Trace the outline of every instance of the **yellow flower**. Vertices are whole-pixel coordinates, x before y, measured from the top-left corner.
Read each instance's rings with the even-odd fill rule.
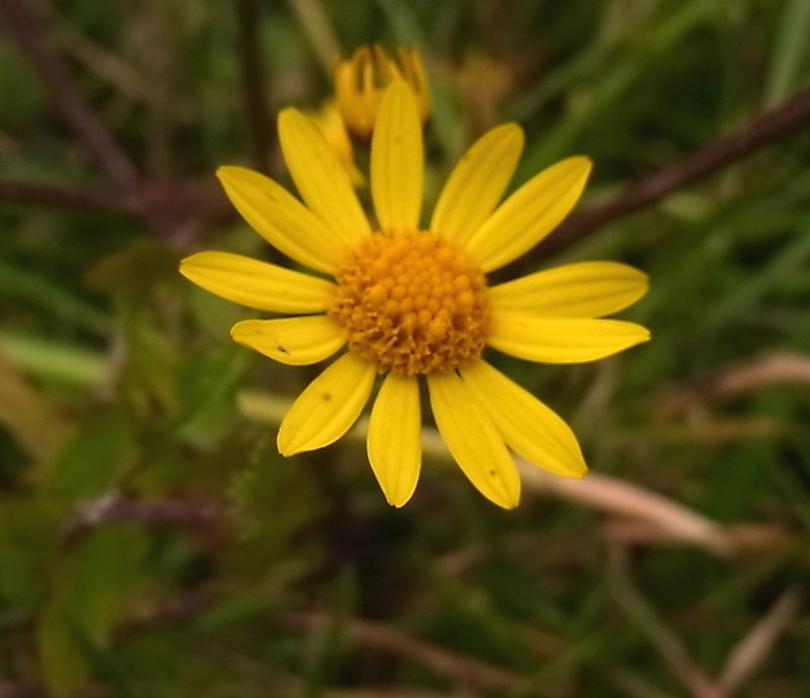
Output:
[[[451,174],[426,229],[420,226],[424,170],[422,133],[417,102],[409,86],[398,80],[385,92],[371,146],[371,192],[377,223],[371,225],[340,162],[314,123],[292,108],[279,115],[280,146],[304,204],[273,181],[246,168],[224,167],[217,172],[230,199],[249,224],[271,244],[306,267],[332,276],[334,281],[226,252],[200,252],[181,262],[181,273],[205,289],[243,305],[292,317],[238,322],[231,331],[234,340],[287,365],[310,365],[348,348],[299,395],[280,425],[277,447],[286,456],[325,447],[341,438],[354,424],[371,397],[378,374],[383,377],[370,414],[367,450],[372,469],[389,504],[403,506],[415,490],[421,466],[420,375],[424,377],[435,422],[450,452],[475,487],[494,503],[509,509],[519,502],[520,480],[510,450],[555,474],[581,478],[587,469],[574,434],[557,414],[480,357],[485,345],[531,362],[566,363],[594,361],[648,340],[649,332],[637,324],[602,317],[633,304],[647,289],[646,275],[631,267],[607,261],[570,264],[489,287],[485,275],[519,257],[551,232],[576,204],[592,166],[588,158],[570,157],[541,172],[499,205],[523,148],[523,131],[513,123],[494,128],[475,143]]]
[[[349,130],[360,139],[368,140],[372,133],[380,103],[386,88],[395,80],[403,80],[410,86],[416,95],[421,121],[426,121],[430,114],[431,104],[428,82],[420,54],[415,49],[399,48],[396,59],[391,59],[381,47],[376,45],[372,47],[365,46],[356,50],[351,59],[336,61],[332,71],[337,105]]]
[[[336,154],[347,171],[354,186],[360,186],[364,184],[365,178],[355,164],[354,149],[345,124],[334,101],[327,101],[316,111],[307,111],[306,114],[320,129],[329,145]]]

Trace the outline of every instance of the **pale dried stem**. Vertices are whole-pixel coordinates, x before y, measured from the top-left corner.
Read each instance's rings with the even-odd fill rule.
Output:
[[[766,355],[732,367],[719,376],[713,381],[712,390],[716,395],[724,397],[731,397],[746,393],[752,392],[777,383],[796,383],[810,385],[810,356],[802,354],[783,352],[778,352]]]
[[[332,27],[332,23],[322,3],[318,0],[287,0],[289,4],[297,16],[305,33],[309,39],[312,48],[317,55],[325,74],[331,79],[333,61],[340,56],[340,44]]]
[[[683,543],[683,538],[677,531],[660,527],[656,523],[635,519],[615,519],[607,522],[603,527],[604,533],[608,539],[625,544],[668,545]],[[782,528],[773,524],[742,524],[722,526],[722,534],[727,544],[728,549],[736,551],[751,550],[766,550],[781,547],[789,538],[788,533]]]
[[[717,554],[730,554],[746,548],[771,547],[775,541],[784,539],[775,528],[767,531],[756,525],[727,529],[708,518],[672,500],[641,487],[607,475],[590,473],[582,480],[565,479],[551,474],[521,459],[515,458],[527,492],[545,492],[633,520],[656,534],[659,540],[697,545]],[[289,407],[288,401],[255,391],[242,391],[238,398],[240,412],[247,418],[275,425],[279,424]],[[450,460],[450,456],[437,431],[426,426],[422,431],[422,446],[425,454],[439,459]],[[367,418],[362,418],[345,438],[359,444],[365,441],[368,425]]]
[[[773,352],[737,363],[705,378],[699,386],[681,387],[669,390],[663,398],[664,408],[671,413],[685,412],[691,406],[707,400],[731,399],[753,393],[778,384],[787,384],[810,385],[810,355],[790,352]]]
[[[666,693],[656,687],[652,686],[638,676],[624,671],[608,670],[606,673],[609,680],[620,689],[627,698],[673,698],[671,694]]]
[[[798,589],[787,589],[768,612],[737,645],[730,654],[718,680],[728,697],[738,692],[758,669],[772,649],[775,642],[800,610],[802,596]]]
[[[509,691],[518,689],[524,682],[523,678],[513,673],[479,660],[475,660],[450,652],[442,647],[422,640],[385,624],[367,620],[339,618],[325,613],[301,611],[285,614],[284,619],[289,625],[308,631],[323,630],[335,627],[342,629],[351,639],[377,651],[384,651],[408,657],[412,660],[424,665],[451,681],[494,691]]]
[[[654,610],[634,587],[630,578],[625,547],[614,544],[609,547],[608,579],[616,601],[646,635],[659,654],[694,698],[729,698],[742,689],[772,650],[777,639],[800,610],[802,595],[797,589],[787,589],[770,610],[732,650],[718,679],[712,680],[694,662],[680,639],[658,617]]]
[[[675,675],[694,698],[725,698],[724,694],[694,662],[680,639],[658,617],[655,611],[634,587],[629,575],[625,550],[617,545],[610,545],[609,550],[608,581],[616,601],[622,609],[637,625],[645,634],[658,653]]]
[[[381,622],[341,616],[329,612],[311,611],[287,611],[276,618],[283,624],[292,629],[309,633],[342,632],[347,638],[369,650],[397,655],[428,668],[461,691],[458,695],[468,695],[467,691],[491,691],[503,695],[527,685],[524,677],[486,662],[456,653]],[[187,621],[205,612],[223,600],[222,591],[203,591],[178,597],[150,610],[146,615],[126,625],[127,631],[143,631],[153,627]],[[344,695],[338,691],[329,691],[324,695],[335,696]],[[391,695],[408,695],[394,691]],[[386,693],[374,693],[370,695],[389,695]],[[356,695],[364,695],[361,689]],[[345,695],[355,695],[351,691]]]
[[[653,492],[610,476],[592,473],[580,480],[562,478],[552,475],[519,458],[516,460],[526,486],[530,489],[551,492],[559,496],[627,517],[633,517],[647,524],[672,540],[687,542],[705,547],[717,553],[728,554],[733,550],[722,526],[684,506]]]

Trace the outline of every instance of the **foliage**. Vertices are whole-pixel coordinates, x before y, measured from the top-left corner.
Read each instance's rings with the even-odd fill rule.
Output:
[[[533,265],[590,259],[623,259],[651,274],[651,293],[626,316],[651,328],[654,341],[608,362],[560,369],[497,361],[574,424],[593,473],[633,485],[632,498],[658,492],[713,525],[689,536],[611,494],[589,502],[565,489],[528,484],[520,509],[506,513],[485,502],[440,456],[428,460],[416,497],[404,510],[389,509],[376,487],[359,440],[286,461],[274,449],[279,407],[314,375],[306,369],[285,369],[230,343],[227,329],[249,313],[192,287],[176,271],[180,256],[208,246],[262,257],[271,252],[236,218],[211,176],[220,163],[263,164],[286,184],[273,139],[274,112],[290,103],[313,109],[329,94],[328,50],[371,42],[417,45],[427,57],[435,108],[428,134],[430,199],[470,140],[497,122],[514,118],[525,127],[528,143],[515,186],[562,155],[586,153],[597,163],[582,209],[598,205],[657,170],[677,171],[678,161],[789,99],[810,76],[810,3],[806,0],[611,0],[607,2],[304,0],[288,3],[232,2],[52,3],[7,0],[0,44],[0,675],[0,695],[96,696],[408,695],[621,696],[804,696],[810,677],[810,627],[798,612],[810,572],[809,354],[810,138],[806,131],[776,132],[765,146],[696,178],[634,214],[607,218],[570,246],[537,250]],[[99,129],[82,136],[52,93],[56,83],[75,90],[138,173],[133,179],[104,163],[92,146]],[[61,64],[63,81],[22,47],[26,30]],[[33,6],[42,16],[41,26],[22,21]]]

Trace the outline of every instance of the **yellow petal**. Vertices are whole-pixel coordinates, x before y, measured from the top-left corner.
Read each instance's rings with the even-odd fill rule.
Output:
[[[195,254],[181,261],[180,273],[201,287],[219,296],[248,307],[274,312],[287,313],[313,313],[325,311],[328,300],[333,292],[334,284],[325,280],[278,266],[232,253],[209,251]]]
[[[475,233],[467,245],[468,252],[480,265],[485,272],[494,270],[512,261],[536,245],[564,219],[577,202],[585,186],[592,164],[588,158],[577,156],[561,161],[538,174],[509,197]]]
[[[423,193],[424,165],[422,129],[418,106],[412,90],[401,80],[396,80],[387,88],[382,101],[372,136],[370,172],[372,197],[378,221],[383,231],[418,230]]]
[[[586,262],[566,265],[533,274],[490,288],[490,300],[495,310],[524,311],[548,317],[566,317],[597,318],[617,312],[631,305],[646,293],[649,285],[647,275],[631,266],[612,262]]]
[[[230,166],[218,168],[217,174],[229,198],[247,223],[273,246],[296,261],[314,269],[333,273],[345,248],[342,241],[316,216],[299,201],[276,182],[255,171],[241,167]]]
[[[515,124],[506,124],[491,130],[479,139],[467,152],[454,169],[441,193],[432,218],[430,229],[438,235],[464,243],[470,238],[493,211],[499,202],[511,179],[523,148],[524,138],[522,129]]]
[[[613,319],[547,318],[528,313],[502,311],[496,313],[493,330],[488,343],[497,350],[527,360],[548,363],[579,363],[601,359],[638,344],[648,341],[650,337],[648,329],[636,324]]]
[[[289,365],[310,365],[324,360],[334,354],[345,344],[347,339],[345,330],[329,316],[323,315],[308,316],[265,320],[248,320],[237,323],[231,330],[231,336],[236,342],[253,349],[281,363]]]
[[[481,359],[460,371],[463,379],[480,406],[486,411],[511,449],[527,460],[557,475],[572,478],[582,478],[587,470],[577,439],[565,421],[530,393]]]
[[[408,502],[416,488],[421,466],[421,418],[418,380],[414,377],[401,377],[390,372],[383,382],[371,412],[367,441],[367,451],[373,472],[389,504],[399,508]]]
[[[278,449],[282,455],[287,456],[324,447],[333,443],[343,436],[357,420],[369,398],[376,374],[375,366],[350,352],[345,354],[328,367],[314,380],[307,387],[295,401],[280,425],[277,440]]]
[[[450,452],[472,484],[486,497],[503,508],[510,509],[517,506],[520,496],[520,481],[518,471],[505,445],[502,437],[489,417],[476,405],[462,379],[453,370],[442,374],[428,374],[427,379],[431,405],[437,427]]]
[[[364,235],[370,234],[369,223],[356,195],[347,172],[317,126],[299,111],[291,108],[282,111],[279,116],[279,138],[284,157],[291,175],[302,198],[312,212],[316,214],[334,233],[345,247],[351,245]]]

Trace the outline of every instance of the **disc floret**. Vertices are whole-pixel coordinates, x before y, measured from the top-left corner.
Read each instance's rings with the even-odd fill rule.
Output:
[[[379,233],[366,237],[348,255],[336,274],[337,288],[328,312],[347,329],[349,349],[375,363],[380,373],[392,372],[407,376],[447,371],[469,363],[479,357],[489,337],[491,318],[485,276],[469,259],[466,253],[451,242],[426,231]]]

